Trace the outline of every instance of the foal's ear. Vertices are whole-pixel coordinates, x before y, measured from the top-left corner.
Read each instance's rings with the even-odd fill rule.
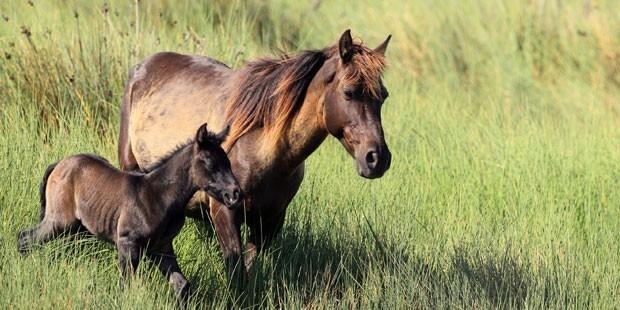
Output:
[[[198,144],[200,146],[202,146],[206,144],[209,138],[209,132],[207,128],[207,123],[204,123],[204,124],[200,126],[197,132],[195,140]]]
[[[230,125],[227,125],[223,130],[215,135],[215,138],[219,143],[220,144],[225,141],[230,131]]]
[[[350,29],[347,29],[341,36],[341,37],[339,41],[339,53],[343,63],[346,63],[350,61],[352,57],[353,53],[353,41],[350,33]]]
[[[387,39],[376,48],[375,47],[374,51],[382,55],[385,55],[385,52],[392,36],[391,34],[389,35],[388,35]]]

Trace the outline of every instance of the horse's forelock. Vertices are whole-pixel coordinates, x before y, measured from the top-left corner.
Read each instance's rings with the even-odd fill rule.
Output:
[[[360,44],[354,44],[354,53],[350,62],[345,65],[341,82],[347,84],[356,85],[360,85],[365,93],[375,98],[379,98],[381,93],[381,85],[380,83],[383,72],[386,66],[386,61],[384,56]]]

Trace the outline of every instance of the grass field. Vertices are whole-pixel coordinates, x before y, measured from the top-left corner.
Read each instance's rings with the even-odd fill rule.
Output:
[[[175,243],[180,263],[193,286],[192,307],[379,308],[620,308],[620,14],[620,1],[576,1],[395,1],[260,1],[253,3],[220,0],[201,5],[194,1],[14,1],[0,1],[0,200],[0,304],[9,308],[175,308],[174,298],[166,282],[153,267],[143,263],[129,290],[119,288],[115,248],[91,238],[57,240],[23,258],[16,253],[16,231],[36,223],[38,215],[38,186],[46,165],[76,152],[96,152],[115,162],[120,100],[128,69],[146,56],[162,50],[209,55],[236,67],[254,57],[333,45],[346,28],[371,47],[393,33],[384,81],[391,94],[383,110],[383,122],[394,159],[391,170],[381,179],[370,181],[357,177],[353,161],[335,139],[330,139],[308,160],[306,181],[290,206],[284,230],[270,251],[260,256],[243,294],[235,294],[229,285],[215,237],[202,223],[189,221]]]

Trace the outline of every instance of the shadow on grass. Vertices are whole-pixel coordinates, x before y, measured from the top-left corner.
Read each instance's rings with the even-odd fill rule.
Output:
[[[579,306],[592,305],[592,296],[580,294],[574,280],[580,281],[563,262],[556,259],[543,266],[533,264],[526,255],[507,247],[502,252],[485,250],[472,245],[465,245],[447,252],[424,256],[416,255],[405,244],[370,231],[357,237],[329,236],[318,229],[287,227],[267,252],[260,255],[252,271],[242,287],[221,287],[221,281],[203,273],[190,275],[190,281],[195,289],[193,300],[197,306],[218,304],[224,307],[286,307],[292,304],[310,307],[328,302],[340,307],[387,308],[407,306],[419,308],[470,307],[516,308],[535,307],[566,307],[581,299]],[[116,250],[86,233],[62,238],[47,251],[52,260],[68,260],[76,262],[95,259],[116,277]],[[215,238],[214,232],[206,225],[196,222],[202,238]],[[210,264],[206,256],[196,256],[199,266],[224,267]],[[147,262],[146,269],[156,268]]]
[[[307,229],[288,228],[274,243],[268,251],[260,255],[243,287],[232,293],[229,305],[244,307],[285,307],[291,303],[310,306],[320,302],[333,302],[336,306],[351,307],[401,307],[405,305],[421,308],[484,306],[493,307],[566,306],[574,301],[577,293],[570,285],[570,280],[575,278],[562,263],[555,261],[550,271],[538,265],[534,269],[527,256],[515,253],[508,248],[502,254],[495,251],[482,251],[474,246],[458,248],[448,253],[439,253],[435,256],[413,256],[403,243],[369,233],[361,238],[332,237],[322,236]],[[197,292],[197,301],[211,303],[214,296],[212,292]]]

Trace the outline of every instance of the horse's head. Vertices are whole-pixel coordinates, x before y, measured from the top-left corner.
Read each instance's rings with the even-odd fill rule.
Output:
[[[337,49],[333,49],[332,55],[326,62],[319,75],[325,82],[325,92],[323,114],[323,118],[326,129],[330,134],[339,139],[350,155],[356,159],[358,168],[358,173],[365,178],[379,178],[389,169],[391,162],[391,154],[385,141],[381,120],[381,108],[384,100],[388,97],[388,93],[382,82],[381,75],[385,65],[384,55],[391,36],[386,39],[383,43],[373,50],[353,42],[350,31],[346,30],[340,38]]]
[[[220,145],[225,139],[228,133],[230,127],[226,127],[222,132],[216,134],[208,131],[206,123],[198,129],[195,140],[193,152],[194,152],[191,171],[192,177],[196,186],[229,208],[237,207],[243,199],[240,187],[231,170],[231,164],[226,153]]]

